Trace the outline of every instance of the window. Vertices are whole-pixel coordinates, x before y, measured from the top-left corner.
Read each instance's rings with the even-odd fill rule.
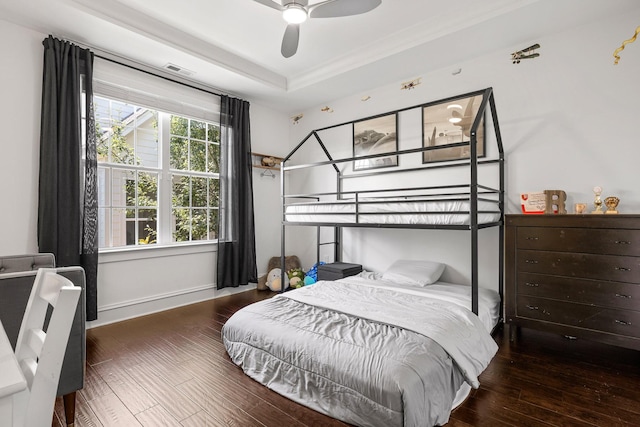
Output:
[[[219,192],[220,129],[218,124],[143,107],[105,97],[94,96],[98,162],[99,246],[105,248],[210,240],[217,239]]]

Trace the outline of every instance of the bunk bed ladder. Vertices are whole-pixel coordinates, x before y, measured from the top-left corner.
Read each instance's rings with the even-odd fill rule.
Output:
[[[333,254],[333,258],[334,262],[341,261],[341,244],[340,227],[332,227],[334,230],[333,240],[329,241],[322,241],[321,230],[322,226],[317,226],[317,238],[316,236],[317,248],[316,261],[318,265],[321,261],[321,246],[334,245]]]

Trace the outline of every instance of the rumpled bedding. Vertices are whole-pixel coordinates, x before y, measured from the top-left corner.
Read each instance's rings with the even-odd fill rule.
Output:
[[[478,386],[478,377],[496,353],[497,346],[478,317],[459,303],[422,295],[419,289],[394,289],[392,284],[363,275],[332,282],[321,282],[250,305],[236,312],[225,324],[222,331],[223,342],[231,359],[251,377],[284,396],[327,415],[360,426],[418,426],[441,425],[447,423],[456,392],[465,381],[474,387]]]

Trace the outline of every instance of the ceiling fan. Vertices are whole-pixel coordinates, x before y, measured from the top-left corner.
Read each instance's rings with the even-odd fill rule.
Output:
[[[287,24],[281,47],[281,53],[286,58],[293,56],[297,51],[299,39],[299,25],[304,22],[307,18],[325,18],[349,16],[356,15],[368,12],[379,6],[383,0],[327,0],[315,4],[309,5],[307,0],[283,0],[279,2],[275,0],[253,0],[259,3],[280,11]]]

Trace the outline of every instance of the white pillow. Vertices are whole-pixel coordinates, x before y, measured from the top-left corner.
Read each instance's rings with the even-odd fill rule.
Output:
[[[383,274],[383,279],[405,284],[416,286],[424,286],[435,283],[439,279],[443,273],[445,268],[445,264],[430,261],[412,260],[396,260]]]

